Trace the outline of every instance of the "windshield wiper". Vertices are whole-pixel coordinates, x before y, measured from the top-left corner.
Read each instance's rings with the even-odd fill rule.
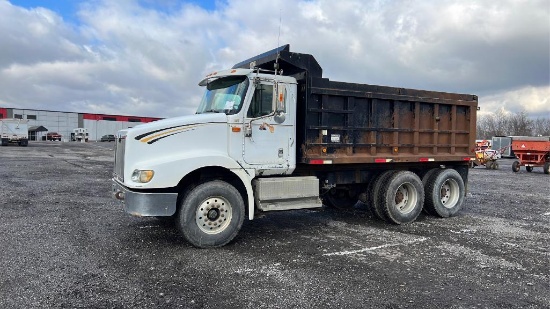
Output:
[[[204,113],[209,113],[210,112],[215,113],[219,113],[222,111],[212,109],[204,111]]]

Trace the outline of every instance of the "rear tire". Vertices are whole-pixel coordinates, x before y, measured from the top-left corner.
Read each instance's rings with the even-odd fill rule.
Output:
[[[379,217],[376,213],[373,196],[374,194],[374,186],[376,182],[376,180],[379,176],[379,174],[377,175],[373,175],[373,176],[369,181],[366,189],[364,202],[362,201],[371,211],[375,216],[375,217]]]
[[[424,199],[424,192],[422,182],[418,176],[414,173],[409,171],[398,171],[386,180],[382,187],[383,193],[379,196],[379,200],[378,204],[382,205],[385,213],[390,222],[397,224],[405,224],[415,221],[422,210]]]
[[[518,161],[514,161],[512,165],[512,168],[513,172],[519,172],[520,168],[520,162]]]
[[[375,206],[374,197],[374,190],[377,180],[381,175],[382,174],[379,174],[374,176],[371,178],[367,186],[366,193],[366,204],[374,210]]]
[[[543,170],[544,174],[550,174],[550,162],[546,162],[543,167]]]
[[[178,228],[188,242],[194,246],[200,248],[219,247],[225,245],[235,238],[243,223],[245,214],[244,202],[241,195],[238,190],[231,185],[221,180],[216,180],[203,183],[190,190],[188,194],[183,198],[176,219],[176,223]]]
[[[369,201],[371,201],[371,206],[374,210],[376,216],[380,219],[389,222],[391,222],[387,215],[385,213],[384,208],[380,201],[380,196],[384,196],[383,188],[384,182],[394,174],[398,172],[397,170],[390,170],[384,172],[377,177],[376,178],[372,187],[372,194],[369,194],[371,197]]]
[[[487,161],[486,164],[486,169],[492,169],[493,163],[492,161]]]
[[[2,139],[1,141],[1,145],[4,146],[8,146],[9,141],[7,140],[9,139]]]
[[[492,169],[494,170],[498,170],[499,169],[499,165],[498,162],[494,161],[492,165]]]
[[[456,170],[452,169],[444,169],[433,175],[425,188],[425,206],[429,211],[429,212],[441,217],[448,217],[456,215],[462,207],[464,200],[465,186],[462,178]]]
[[[440,170],[442,170],[439,168],[434,168],[430,170],[422,177],[422,180],[423,188],[426,188],[428,181],[432,178],[434,174]],[[431,213],[429,209],[423,205],[423,212],[430,215],[436,215],[435,213]],[[426,200],[425,198],[424,201]]]

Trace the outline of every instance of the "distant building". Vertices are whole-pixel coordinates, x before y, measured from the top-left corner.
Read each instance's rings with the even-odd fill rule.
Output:
[[[100,140],[103,135],[114,134],[119,130],[132,127],[142,123],[146,123],[162,119],[162,118],[100,114],[99,114],[53,111],[12,108],[4,108],[0,107],[0,118],[10,118],[27,119],[29,128],[29,140],[43,140],[48,132],[56,132],[62,135],[62,141],[70,141],[73,130],[77,128],[84,128],[88,130],[89,136],[89,140]]]

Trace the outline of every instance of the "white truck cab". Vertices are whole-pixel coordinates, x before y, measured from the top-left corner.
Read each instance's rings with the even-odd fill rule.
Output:
[[[209,74],[198,84],[206,88],[196,114],[152,122],[118,132],[116,141],[115,170],[113,181],[113,191],[116,198],[124,201],[124,208],[128,213],[139,216],[174,216],[188,195],[203,184],[219,185],[218,190],[234,191],[232,199],[219,196],[227,204],[231,203],[231,216],[236,227],[231,229],[229,237],[215,237],[229,228],[198,229],[215,240],[211,241],[195,241],[187,235],[195,232],[184,226],[180,228],[186,237],[196,246],[218,246],[230,241],[242,223],[245,213],[253,220],[255,204],[263,210],[272,210],[294,208],[309,208],[322,206],[318,193],[318,180],[313,177],[291,177],[283,182],[267,178],[262,182],[254,185],[263,190],[263,202],[258,199],[262,194],[253,194],[253,180],[260,177],[292,174],[296,166],[295,117],[296,105],[296,80],[292,77],[264,73],[250,69],[232,69]],[[216,224],[223,215],[220,210],[205,211],[206,226]],[[203,220],[194,207],[190,213],[196,222]],[[234,205],[242,203],[242,210]],[[287,202],[274,203],[279,199]],[[192,221],[189,225],[196,226]]]
[[[75,128],[71,134],[71,141],[84,142],[88,142],[89,138],[88,128]]]

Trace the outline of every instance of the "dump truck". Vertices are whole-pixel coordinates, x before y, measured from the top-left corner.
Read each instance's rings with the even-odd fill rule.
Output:
[[[0,119],[0,126],[1,146],[7,146],[11,143],[16,143],[20,146],[28,146],[28,120],[24,119],[10,118],[6,118],[4,119]]]
[[[322,76],[322,69],[313,55],[290,51],[288,44],[238,63],[233,68],[207,74],[198,85],[206,89],[195,114],[162,120],[119,131],[116,135],[114,175],[112,181],[112,193],[128,214],[173,219],[184,238],[198,248],[223,246],[234,239],[246,218],[250,220],[273,211],[318,208],[324,206],[345,209],[362,202],[371,207],[378,218],[393,224],[406,224],[415,221],[422,210],[431,215],[445,217],[456,215],[463,205],[467,187],[469,166],[474,157],[472,146],[475,140],[477,96],[471,95],[332,81]]]

